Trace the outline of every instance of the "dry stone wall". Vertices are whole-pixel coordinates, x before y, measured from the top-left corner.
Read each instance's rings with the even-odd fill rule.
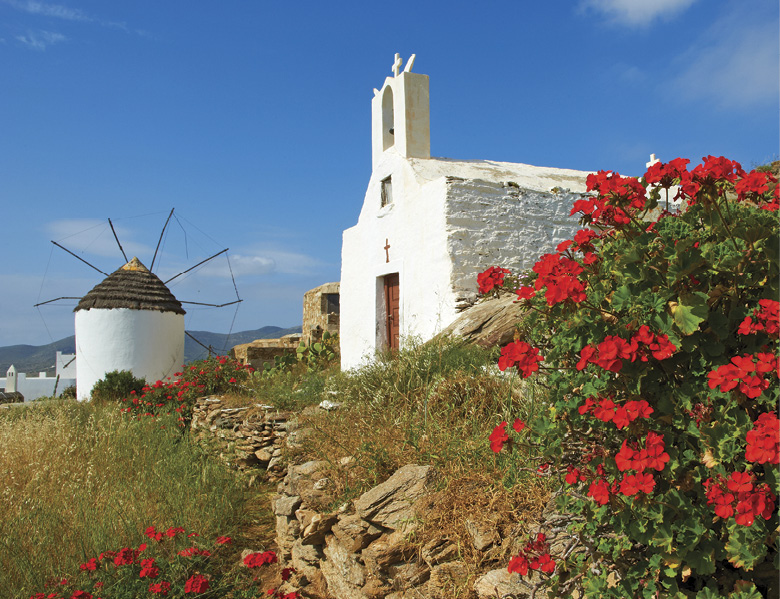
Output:
[[[489,560],[489,552],[514,539],[501,539],[495,527],[490,525],[489,514],[464,514],[469,539],[452,539],[442,535],[433,537],[421,546],[413,541],[425,518],[437,478],[433,466],[407,465],[399,469],[386,481],[369,490],[354,501],[329,509],[335,498],[329,494],[333,484],[325,474],[330,464],[322,461],[311,461],[290,467],[280,484],[271,505],[276,517],[278,553],[283,563],[294,568],[296,573],[285,587],[311,599],[448,599],[463,591],[465,584],[478,599],[545,597],[539,572],[524,578],[508,572],[505,566],[481,573],[474,578],[473,570],[462,560],[460,542],[469,542]],[[577,545],[567,534],[560,517],[550,513],[544,514],[549,522],[543,527],[557,556],[569,553]],[[343,460],[341,468],[355,467],[351,460]],[[571,597],[580,597],[575,590]]]
[[[197,400],[193,412],[191,428],[196,436],[214,447],[220,457],[232,466],[242,471],[254,472],[265,472],[266,479],[275,480],[283,477],[286,472],[286,467],[282,460],[282,454],[285,444],[294,446],[297,435],[295,421],[290,412],[280,411],[273,407],[259,404],[247,407],[231,407],[224,404],[223,400],[217,397],[205,397]]]
[[[261,339],[253,341],[249,343],[236,345],[230,350],[230,355],[242,364],[246,366],[251,366],[257,370],[262,370],[266,364],[273,366],[275,357],[281,356],[287,353],[294,353],[298,346],[301,340],[301,334],[292,334],[278,339]]]
[[[285,593],[295,591],[307,599],[450,599],[468,583],[471,594],[479,599],[545,597],[544,593],[534,590],[540,581],[539,574],[524,578],[509,573],[505,566],[474,576],[473,570],[462,558],[461,543],[468,542],[488,559],[507,542],[490,523],[490,514],[464,514],[469,539],[454,539],[441,535],[432,537],[422,546],[414,541],[430,507],[438,475],[432,466],[409,464],[397,470],[390,478],[351,501],[339,504],[329,474],[333,469],[329,462],[314,460],[299,464],[284,464],[284,448],[297,448],[307,429],[299,427],[296,414],[257,404],[250,407],[229,407],[218,397],[206,397],[197,400],[191,425],[193,433],[208,444],[231,466],[279,484],[270,504],[276,521],[277,554],[283,567],[294,567],[295,573],[279,590]],[[547,522],[544,529],[556,555],[569,554],[578,545],[565,531],[565,522],[551,511],[545,514]],[[353,457],[340,459],[338,468],[344,470],[357,467]]]

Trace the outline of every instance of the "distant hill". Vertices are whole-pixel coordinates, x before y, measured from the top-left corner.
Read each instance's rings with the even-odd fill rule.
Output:
[[[18,372],[33,373],[46,372],[53,376],[55,369],[55,357],[57,350],[66,353],[75,353],[75,336],[70,336],[48,344],[39,346],[25,345],[16,345],[0,347],[0,376],[4,376],[11,364],[15,365]],[[230,335],[205,331],[187,331],[204,346],[211,347],[217,354],[225,354],[235,345],[249,342],[260,339],[278,338],[288,334],[301,333],[301,326],[286,328],[267,326],[259,329],[235,332]],[[189,362],[207,357],[208,351],[189,336],[185,336],[184,362]]]
[[[215,333],[204,331],[187,331],[203,345],[210,346],[219,354],[226,354],[234,345],[246,343],[259,339],[272,339],[295,333],[301,333],[302,327],[281,328],[274,326],[268,326],[258,329],[231,333],[229,337],[225,334]],[[185,335],[185,362],[202,359],[208,356],[208,351],[189,337]]]

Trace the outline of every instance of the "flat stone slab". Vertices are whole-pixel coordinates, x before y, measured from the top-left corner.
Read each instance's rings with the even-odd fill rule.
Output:
[[[435,471],[432,466],[421,466],[410,464],[398,469],[389,479],[363,494],[354,504],[357,513],[363,519],[377,525],[395,530],[411,519],[414,515],[413,504],[420,497],[433,491],[433,484],[435,480]]]

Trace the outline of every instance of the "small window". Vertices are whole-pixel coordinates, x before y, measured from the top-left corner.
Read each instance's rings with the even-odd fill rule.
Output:
[[[322,314],[339,314],[340,309],[339,298],[339,294],[322,294],[322,302],[321,306]]]
[[[387,177],[381,181],[381,207],[387,206],[392,203],[393,199],[392,192],[392,184],[391,177]]]

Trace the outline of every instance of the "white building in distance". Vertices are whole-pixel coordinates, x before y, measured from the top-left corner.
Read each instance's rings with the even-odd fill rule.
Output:
[[[110,275],[83,297],[75,309],[75,332],[77,367],[77,400],[89,399],[94,385],[109,372],[127,370],[150,383],[171,376],[182,366],[184,357],[184,308],[158,277],[149,271],[136,257]]]
[[[6,393],[19,393],[24,397],[24,401],[28,402],[43,397],[59,396],[67,388],[75,385],[77,376],[76,371],[75,354],[66,354],[57,350],[55,364],[55,376],[51,377],[45,372],[41,372],[36,375],[31,375],[27,373],[19,373],[14,365],[11,365],[6,373],[6,377],[0,378],[0,390]]]
[[[393,71],[372,99],[372,172],[357,224],[343,232],[340,331],[342,369],[354,368],[383,348],[397,348],[405,337],[428,340],[456,319],[458,302],[476,297],[476,274],[494,265],[520,270],[530,268],[541,254],[553,251],[559,242],[572,237],[577,229],[577,219],[569,214],[573,203],[586,188],[586,172],[483,160],[456,160],[430,157],[429,77],[411,72],[414,55],[401,73],[402,60],[396,55]]]

